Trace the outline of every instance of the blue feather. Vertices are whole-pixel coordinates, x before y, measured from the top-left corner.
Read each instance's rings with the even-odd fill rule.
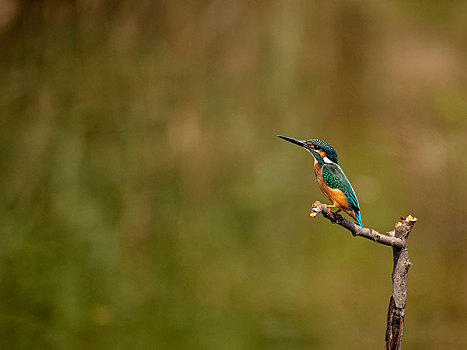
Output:
[[[360,212],[360,211],[355,210],[355,215],[359,224],[362,228],[364,228],[361,217]]]

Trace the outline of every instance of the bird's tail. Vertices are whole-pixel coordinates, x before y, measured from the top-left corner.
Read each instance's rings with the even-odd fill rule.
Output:
[[[356,210],[355,213],[356,218],[359,224],[362,228],[364,228],[361,217],[360,213],[361,212]]]

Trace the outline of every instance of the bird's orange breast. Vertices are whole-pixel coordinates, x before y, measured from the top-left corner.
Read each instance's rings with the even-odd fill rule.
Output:
[[[349,207],[347,198],[345,194],[341,190],[337,189],[333,189],[327,186],[323,178],[321,169],[319,167],[317,161],[314,166],[315,176],[316,174],[317,181],[321,190],[331,202],[339,208],[347,212],[349,211]]]

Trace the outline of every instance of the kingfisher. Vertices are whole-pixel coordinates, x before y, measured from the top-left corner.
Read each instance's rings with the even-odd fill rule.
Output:
[[[338,163],[338,156],[334,148],[328,143],[322,140],[318,139],[301,140],[286,136],[278,135],[278,137],[302,147],[311,153],[314,158],[314,170],[320,189],[333,204],[327,206],[329,211],[333,208],[337,208],[336,214],[343,210],[350,216],[363,228],[359,204],[354,190]]]

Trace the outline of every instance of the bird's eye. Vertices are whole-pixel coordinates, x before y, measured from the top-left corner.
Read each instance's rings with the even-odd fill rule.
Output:
[[[314,145],[314,149],[316,150],[320,150],[322,148],[320,146],[316,145]]]

